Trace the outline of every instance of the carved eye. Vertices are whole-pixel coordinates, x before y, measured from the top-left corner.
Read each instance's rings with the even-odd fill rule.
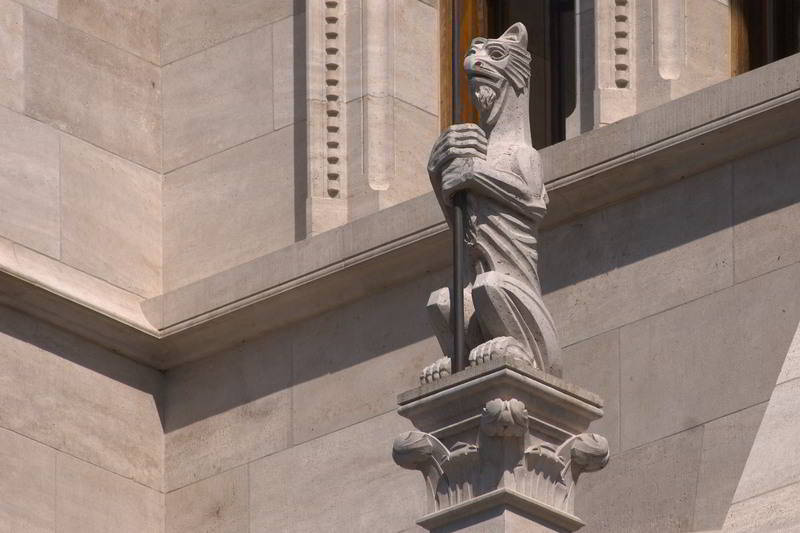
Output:
[[[494,60],[499,60],[503,59],[506,55],[506,51],[500,48],[494,47],[489,51],[489,56]]]

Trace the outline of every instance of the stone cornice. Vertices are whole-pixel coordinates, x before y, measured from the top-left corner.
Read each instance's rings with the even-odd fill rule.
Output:
[[[430,530],[450,523],[459,518],[467,517],[475,513],[501,505],[506,505],[519,509],[529,515],[542,517],[566,531],[576,531],[585,526],[584,522],[575,516],[533,499],[508,489],[498,489],[477,497],[471,501],[454,505],[446,510],[435,513],[418,521],[419,525]]]
[[[206,355],[239,341],[335,308],[363,296],[428,272],[448,268],[450,250],[448,232],[432,193],[350,223],[210,277],[150,299],[138,297],[12,242],[0,239],[0,302],[53,322],[151,366],[165,369]],[[551,200],[546,227],[557,226],[582,215],[676,181],[750,153],[800,136],[800,55],[796,55],[541,151]]]

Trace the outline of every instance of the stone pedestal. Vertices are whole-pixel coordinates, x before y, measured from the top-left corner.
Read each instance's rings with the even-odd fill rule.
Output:
[[[605,438],[585,432],[592,420],[602,417],[602,400],[597,396],[512,358],[498,358],[399,395],[399,414],[410,419],[419,430],[400,435],[394,442],[393,457],[400,466],[422,471],[428,503],[427,514],[418,520],[419,525],[433,532],[572,532],[585,525],[573,512],[576,483],[581,473],[601,469],[608,462],[608,446]]]

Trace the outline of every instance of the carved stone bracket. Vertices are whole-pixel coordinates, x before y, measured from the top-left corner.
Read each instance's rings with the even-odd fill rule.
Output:
[[[608,442],[602,436],[585,432],[590,422],[602,415],[601,402],[596,396],[508,357],[466,370],[401,395],[399,413],[411,419],[420,430],[403,433],[393,443],[393,459],[402,467],[421,471],[425,480],[428,514],[417,522],[431,531],[460,531],[465,524],[508,510],[537,524],[537,531],[575,531],[584,524],[573,512],[575,490],[580,474],[604,468],[609,458]]]

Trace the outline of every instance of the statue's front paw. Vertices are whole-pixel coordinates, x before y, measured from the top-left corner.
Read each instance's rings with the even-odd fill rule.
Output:
[[[486,159],[488,141],[482,129],[477,124],[458,124],[450,127],[440,135],[433,147],[430,155],[427,169],[430,176],[441,176],[446,167],[454,160],[465,158],[473,158]]]
[[[474,366],[488,362],[495,358],[508,357],[534,365],[533,359],[526,351],[521,343],[512,337],[498,337],[485,342],[471,350],[469,357],[469,365]]]
[[[449,357],[444,357],[439,359],[431,365],[425,367],[420,374],[420,383],[422,384],[431,383],[451,374],[451,362]]]

